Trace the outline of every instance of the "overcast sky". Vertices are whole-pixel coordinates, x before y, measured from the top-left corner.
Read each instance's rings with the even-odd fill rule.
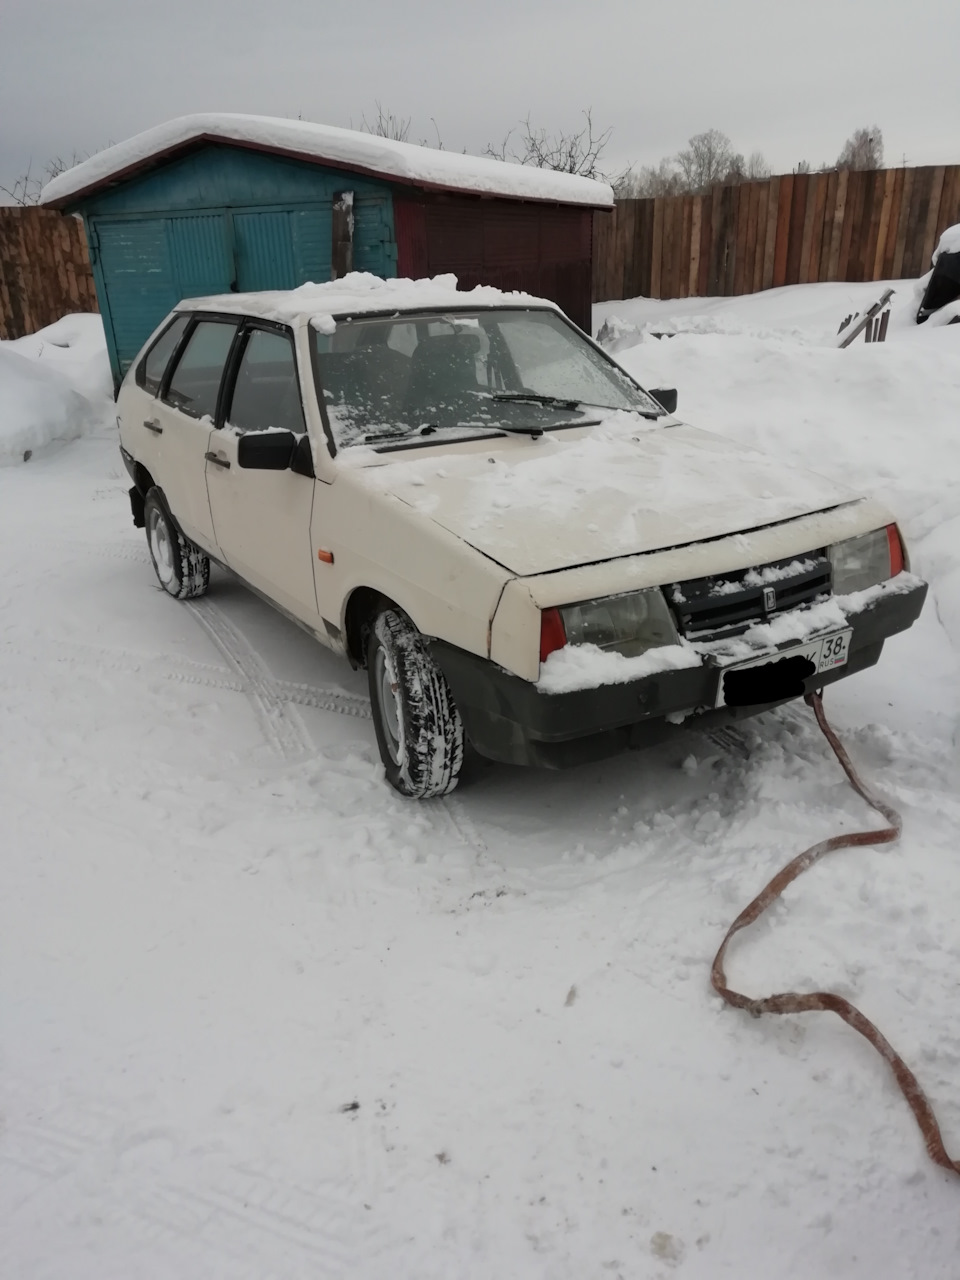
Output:
[[[597,127],[614,129],[602,161],[609,171],[655,162],[681,148],[692,134],[713,127],[723,130],[744,155],[759,149],[776,172],[789,172],[799,161],[832,162],[855,127],[880,125],[888,164],[960,163],[960,2],[956,0],[807,0],[787,5],[774,0],[546,0],[340,0],[165,0],[148,4],[132,0],[0,0],[0,185],[9,187],[31,162],[36,175],[52,157],[84,156],[171,117],[194,111],[222,110],[297,117],[350,127],[375,114],[376,104],[412,120],[410,140],[435,139],[434,120],[445,147],[480,152],[526,116],[551,131],[575,131],[591,106]]]

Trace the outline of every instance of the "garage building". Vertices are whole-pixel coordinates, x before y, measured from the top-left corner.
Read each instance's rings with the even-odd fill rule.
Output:
[[[556,301],[577,324],[590,331],[593,210],[611,208],[614,198],[608,185],[582,177],[433,149],[308,122],[229,114],[205,114],[179,118],[115,145],[53,179],[42,193],[42,203],[83,218],[115,382],[119,380],[152,330],[181,298],[237,291],[289,288],[339,277],[350,269],[411,278],[454,272],[462,289],[481,284],[526,291]]]

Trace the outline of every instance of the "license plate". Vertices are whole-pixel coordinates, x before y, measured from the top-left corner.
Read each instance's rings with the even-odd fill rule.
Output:
[[[730,665],[722,669],[718,685],[716,705],[755,705],[800,695],[803,691],[803,681],[812,675],[830,672],[847,664],[852,629],[846,629],[785,650]],[[728,688],[728,678],[734,676]]]

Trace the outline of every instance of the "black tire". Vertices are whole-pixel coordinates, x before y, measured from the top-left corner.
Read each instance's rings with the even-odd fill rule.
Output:
[[[422,799],[445,795],[456,787],[464,756],[464,726],[446,681],[418,631],[405,616],[389,608],[378,615],[370,633],[367,648],[367,667],[376,736],[389,783],[404,796]]]
[[[153,486],[147,493],[144,503],[144,523],[151,558],[159,583],[164,590],[176,599],[188,599],[202,596],[209,586],[210,561],[208,556],[185,539],[176,527],[168,512],[159,490]]]

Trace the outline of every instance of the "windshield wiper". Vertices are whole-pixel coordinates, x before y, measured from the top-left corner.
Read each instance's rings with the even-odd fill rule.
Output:
[[[505,425],[498,422],[489,424],[479,423],[455,423],[447,424],[431,423],[425,424],[413,432],[407,431],[403,432],[395,431],[365,434],[362,443],[374,443],[382,441],[415,440],[419,437],[433,434],[442,429],[453,431],[482,431],[490,433],[504,433],[525,435],[535,439],[543,435],[543,429],[537,426]]]
[[[537,403],[547,406],[568,409],[587,408],[612,410],[616,407],[598,403],[530,392],[518,392],[516,393],[491,393],[491,398],[498,401]],[[665,411],[660,407],[658,411],[646,412],[641,409],[634,409],[629,411],[636,412],[646,418],[652,419],[665,415]]]
[[[491,393],[491,398],[496,401],[519,402],[526,402],[567,409],[574,409],[579,407],[583,402],[579,400],[531,392],[512,392],[508,393]]]
[[[536,426],[508,425],[498,422],[489,424],[479,423],[459,423],[449,428],[451,430],[468,430],[526,435],[532,438],[537,438],[543,435],[543,428]]]

